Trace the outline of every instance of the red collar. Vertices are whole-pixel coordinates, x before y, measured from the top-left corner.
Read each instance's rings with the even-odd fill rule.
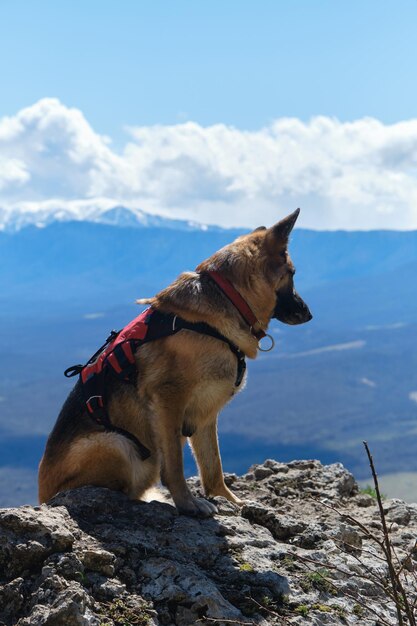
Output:
[[[216,271],[207,271],[206,273],[212,278],[236,308],[249,326],[252,334],[259,340],[266,336],[266,334],[262,329],[255,331],[254,326],[260,323],[248,304],[238,291],[235,288],[232,283],[218,272]]]

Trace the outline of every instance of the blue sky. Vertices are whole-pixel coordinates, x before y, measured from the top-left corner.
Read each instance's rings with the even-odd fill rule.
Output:
[[[171,124],[190,119],[204,125],[220,122],[244,129],[256,129],[281,116],[295,116],[305,120],[319,114],[350,120],[369,115],[389,123],[415,116],[417,96],[417,0],[287,0],[165,1],[55,0],[0,0],[0,68],[1,82],[0,115],[10,115],[45,96],[57,97],[67,105],[80,108],[97,131],[119,139],[124,125]]]
[[[276,213],[303,203],[305,226],[321,228],[417,228],[417,133],[416,112],[417,92],[417,0],[256,0],[165,1],[114,0],[0,0],[0,207],[20,207],[30,211],[37,204],[47,207],[48,200],[74,208],[74,201],[110,204],[114,201],[156,212],[231,225],[252,225],[258,215],[267,223]]]

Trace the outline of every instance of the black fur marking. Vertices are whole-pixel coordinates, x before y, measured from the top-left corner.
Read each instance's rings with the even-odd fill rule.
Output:
[[[196,429],[195,427],[186,422],[184,422],[182,428],[182,435],[185,437],[190,437],[195,433]]]
[[[295,325],[301,324],[307,322],[313,318],[308,307],[293,287],[286,288],[288,289],[278,291],[277,294],[276,306],[273,315],[274,318],[286,324]]]

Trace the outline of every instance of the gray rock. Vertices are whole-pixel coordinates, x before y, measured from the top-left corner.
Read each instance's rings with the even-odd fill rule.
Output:
[[[349,552],[357,553],[361,551],[362,547],[362,536],[358,529],[350,525],[343,523],[341,523],[339,527],[334,531],[334,536],[341,548]]]
[[[371,496],[367,494],[358,494],[355,499],[356,504],[358,507],[365,508],[376,505],[376,500]]]
[[[11,621],[14,615],[17,615],[22,607],[24,602],[24,596],[23,592],[24,580],[23,578],[17,578],[0,587],[0,618],[4,620]]]
[[[17,622],[18,626],[34,625],[39,626],[98,626],[99,622],[97,618],[90,613],[87,609],[90,599],[86,593],[74,583],[73,583],[65,589],[54,595],[44,598],[44,602],[35,605],[28,616],[22,619]]]
[[[156,557],[147,561],[140,572],[143,578],[141,589],[145,598],[151,598],[157,604],[161,602],[179,607],[186,607],[190,610],[194,617],[201,614],[205,606],[204,615],[212,618],[239,619],[241,615],[240,611],[225,599],[215,584],[207,577],[202,575],[197,568],[174,563],[170,560]]]
[[[246,504],[240,509],[222,498],[215,499],[219,512],[214,518],[202,520],[179,516],[171,503],[144,503],[130,500],[123,494],[93,487],[86,487],[58,495],[47,506],[0,510],[0,624],[24,626],[117,626],[122,623],[151,626],[198,626],[205,621],[220,626],[234,624],[279,625],[285,617],[285,624],[374,626],[379,614],[381,623],[395,624],[395,607],[383,590],[387,579],[387,567],[377,543],[361,530],[355,519],[380,538],[381,522],[374,501],[359,493],[352,475],[339,464],[325,466],[314,460],[283,463],[270,459],[263,464],[253,466],[245,476],[227,475],[226,482]],[[397,554],[407,572],[414,572],[416,562],[417,508],[395,500],[383,503]],[[191,490],[201,496],[200,480],[190,479]]]
[[[111,576],[115,573],[115,568],[114,564],[116,560],[115,554],[99,548],[90,549],[83,550],[81,557],[84,568],[91,571],[101,573],[105,575]]]
[[[272,469],[267,467],[261,466],[259,466],[255,468],[253,473],[256,481],[257,480],[258,481],[268,477],[274,473]]]
[[[0,511],[0,567],[8,577],[18,576],[26,570],[31,570],[44,560],[50,554],[70,549],[74,541],[74,535],[71,533],[69,519],[65,511],[51,510],[44,506],[40,508],[24,507],[17,509],[5,509]]]
[[[90,583],[92,583],[92,588],[94,597],[100,600],[109,601],[124,595],[126,589],[126,585],[122,583],[117,579],[109,579],[99,575],[90,575],[88,578]]]
[[[392,523],[396,523],[402,526],[406,526],[409,524],[411,517],[411,512],[410,507],[406,504],[398,500],[394,500],[391,504],[389,502],[383,509],[387,509],[386,516],[388,521]]]
[[[272,509],[256,504],[249,504],[242,507],[241,515],[253,523],[258,524],[267,528],[275,539],[284,540],[288,539],[302,532],[305,528],[306,524],[289,517],[285,515],[281,515]]]

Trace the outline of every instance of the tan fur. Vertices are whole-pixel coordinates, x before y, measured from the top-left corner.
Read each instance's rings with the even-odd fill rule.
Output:
[[[132,497],[141,497],[161,476],[179,509],[187,513],[209,515],[215,509],[209,502],[191,496],[184,477],[182,453],[184,438],[181,434],[184,423],[196,430],[189,440],[199,468],[203,486],[207,495],[221,495],[235,503],[241,504],[224,483],[217,437],[217,415],[235,393],[236,359],[227,345],[217,339],[184,330],[178,334],[146,344],[136,354],[138,375],[136,390],[129,386],[112,396],[108,413],[114,424],[131,432],[151,450],[151,458],[145,461],[139,459],[132,444],[122,436],[111,433],[91,432],[74,440],[65,450],[47,450],[41,463],[39,474],[39,496],[42,503],[59,491],[87,484],[92,484],[120,490]],[[291,261],[286,255],[286,242],[278,241],[272,229],[264,229],[242,237],[216,253],[197,268],[198,272],[216,269],[229,279],[249,304],[259,322],[254,330],[267,329],[275,305],[277,288],[286,281]],[[189,321],[205,321],[235,343],[249,358],[256,358],[258,342],[234,306],[223,296],[220,302],[208,300],[201,292],[198,273],[190,272],[183,274],[168,287],[151,299],[155,308],[176,314]]]
[[[43,457],[39,470],[39,496],[40,502],[45,502],[52,498],[56,493],[88,484],[105,487],[122,491],[133,498],[139,498],[158,478],[159,465],[155,462],[143,462],[139,459],[134,446],[130,441],[121,435],[114,433],[107,432],[86,436],[74,441],[67,451],[64,457],[54,464],[53,471],[49,463]]]

